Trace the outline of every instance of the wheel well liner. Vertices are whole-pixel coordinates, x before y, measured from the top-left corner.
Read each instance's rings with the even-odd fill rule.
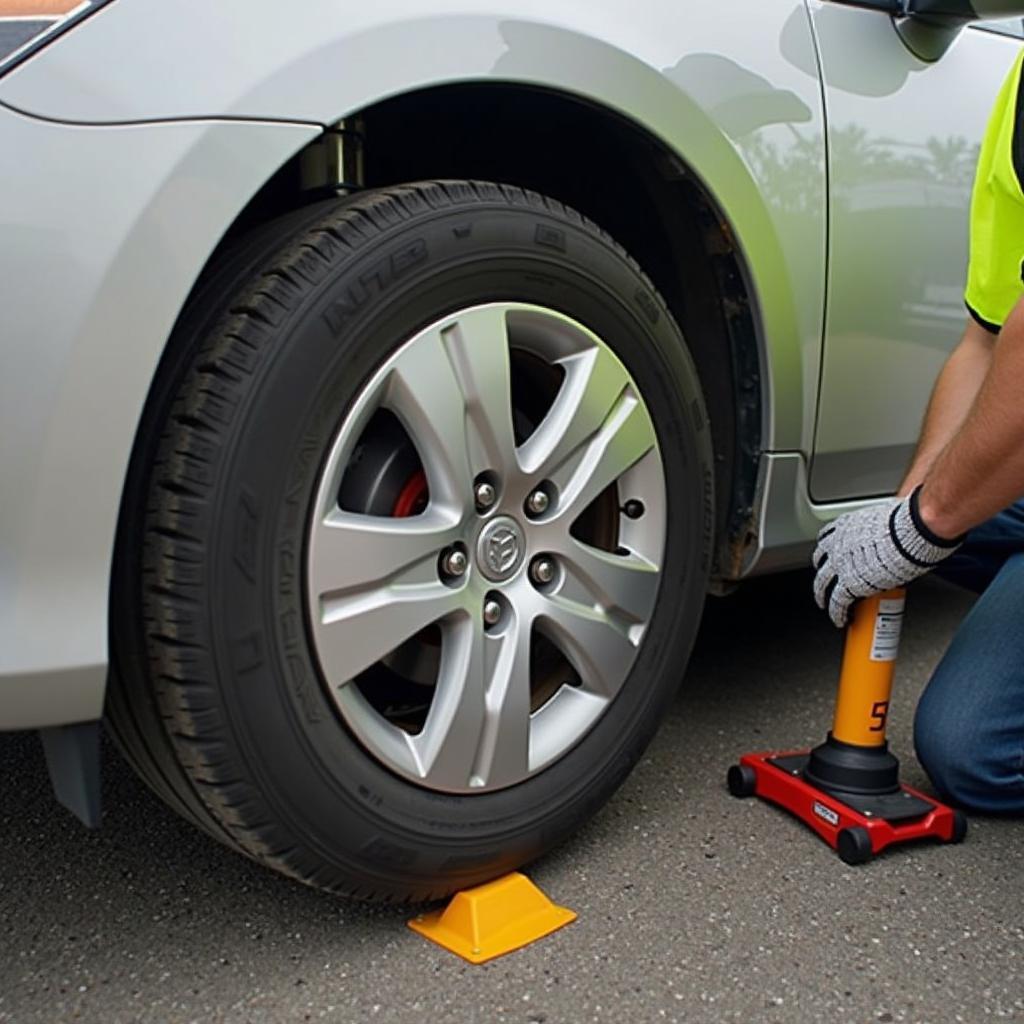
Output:
[[[724,579],[737,575],[743,549],[748,544],[762,428],[762,372],[752,304],[740,250],[710,191],[673,151],[621,115],[572,96],[521,85],[474,83],[433,88],[391,98],[360,113],[366,136],[366,179],[370,187],[432,177],[470,177],[508,182],[552,196],[572,206],[602,226],[636,258],[658,287],[684,332],[700,376],[711,421],[715,449],[718,540],[715,575]]]
[[[365,186],[376,187],[432,178],[470,178],[503,182],[544,193],[575,208],[609,232],[639,262],[664,297],[684,333],[698,369],[711,422],[716,467],[717,541],[713,577],[726,580],[738,577],[745,549],[757,540],[752,531],[754,497],[764,418],[762,352],[755,320],[755,308],[741,250],[711,191],[673,150],[622,115],[572,95],[519,84],[469,82],[404,93],[372,105],[345,122],[358,123],[365,140]],[[324,195],[301,189],[300,153],[265,184],[231,227],[206,267],[214,267],[223,249],[244,232],[293,207]]]

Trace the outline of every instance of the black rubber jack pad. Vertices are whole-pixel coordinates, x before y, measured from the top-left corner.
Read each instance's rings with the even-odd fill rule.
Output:
[[[933,810],[934,805],[903,789],[888,793],[876,794],[859,794],[818,786],[835,799],[868,818],[877,818],[895,823],[909,821],[922,818]],[[766,759],[769,763],[792,775],[802,775],[810,754],[796,754]]]

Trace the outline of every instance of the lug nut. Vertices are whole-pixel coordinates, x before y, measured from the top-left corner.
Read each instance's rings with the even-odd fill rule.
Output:
[[[643,502],[637,499],[629,499],[622,508],[623,513],[630,519],[635,520],[641,518],[645,513],[645,507]]]
[[[444,573],[451,577],[458,577],[463,575],[466,571],[468,567],[468,560],[466,554],[461,550],[457,548],[451,548],[443,556],[441,562],[441,567]]]
[[[501,617],[501,606],[497,600],[489,599],[485,601],[483,609],[483,618],[485,625],[489,627],[497,624]]]
[[[496,499],[496,491],[494,486],[485,480],[476,485],[474,492],[475,502],[478,510],[484,511],[490,508],[494,503]]]
[[[526,509],[529,515],[538,516],[544,513],[548,508],[550,503],[550,499],[547,493],[541,489],[536,489],[526,498]]]
[[[537,558],[531,565],[530,570],[530,575],[533,582],[539,585],[544,585],[549,583],[555,578],[555,564],[550,558]]]

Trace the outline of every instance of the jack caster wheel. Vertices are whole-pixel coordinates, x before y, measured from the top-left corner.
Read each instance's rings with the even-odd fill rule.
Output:
[[[868,831],[861,827],[843,828],[839,833],[836,850],[841,860],[850,865],[856,865],[865,863],[873,857],[870,837]]]
[[[949,843],[960,843],[965,839],[968,827],[968,821],[965,815],[961,811],[957,810],[953,812],[953,825],[952,832]]]
[[[729,767],[727,775],[727,786],[730,793],[735,797],[742,798],[753,796],[756,791],[756,772],[748,765],[739,764]]]

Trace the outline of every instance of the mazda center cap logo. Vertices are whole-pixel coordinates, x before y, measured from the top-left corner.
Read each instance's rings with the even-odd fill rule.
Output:
[[[510,528],[502,527],[489,536],[487,543],[486,559],[489,569],[496,574],[504,574],[514,565],[518,557],[519,544],[516,535]]]
[[[478,562],[482,571],[489,579],[497,581],[505,580],[512,576],[521,564],[525,553],[525,540],[521,527],[511,518],[501,517],[488,524],[480,533],[477,548]]]

